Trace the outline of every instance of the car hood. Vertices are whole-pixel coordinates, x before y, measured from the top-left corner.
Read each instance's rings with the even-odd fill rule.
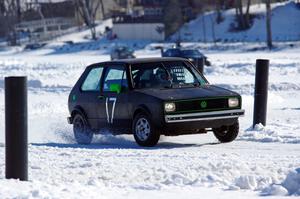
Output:
[[[192,99],[210,97],[218,97],[227,96],[225,97],[232,96],[239,96],[239,94],[235,92],[226,89],[211,85],[204,85],[206,86],[195,87],[183,88],[179,88],[159,89],[144,89],[138,90],[136,91],[145,94],[150,95],[157,98],[168,101],[169,100],[173,100]]]

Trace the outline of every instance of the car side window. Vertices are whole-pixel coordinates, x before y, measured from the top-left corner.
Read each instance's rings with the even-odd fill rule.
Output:
[[[107,68],[106,72],[105,72],[103,90],[105,92],[110,92],[111,90],[111,86],[115,84],[121,85],[121,86],[123,90],[127,90],[128,88],[128,84],[125,67],[118,66],[116,67],[111,67]]]
[[[99,67],[91,69],[83,83],[81,87],[81,90],[84,91],[100,91],[100,79],[103,71],[103,67]]]

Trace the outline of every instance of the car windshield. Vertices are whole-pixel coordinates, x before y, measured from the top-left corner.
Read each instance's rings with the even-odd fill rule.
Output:
[[[192,87],[197,86],[204,85],[208,83],[197,70],[193,67],[188,65],[184,62],[178,61],[173,61],[171,62],[156,63],[138,64],[134,64],[131,69],[132,73],[133,84],[135,89],[154,88],[170,88]]]
[[[202,56],[202,54],[197,50],[182,50],[183,57],[184,56]]]

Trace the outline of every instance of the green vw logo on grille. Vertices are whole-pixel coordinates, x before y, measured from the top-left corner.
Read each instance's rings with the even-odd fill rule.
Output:
[[[207,106],[207,102],[205,101],[201,101],[200,105],[202,109],[203,108],[206,108]]]

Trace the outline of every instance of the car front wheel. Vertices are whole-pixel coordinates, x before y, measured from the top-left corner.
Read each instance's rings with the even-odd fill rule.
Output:
[[[219,128],[215,128],[214,127],[213,132],[215,136],[220,142],[224,143],[233,141],[237,136],[239,132],[239,125],[238,121],[232,125],[228,126],[224,126]]]
[[[83,116],[79,115],[81,114],[76,114],[73,120],[73,128],[74,136],[78,144],[90,144],[92,141],[93,137],[93,133]]]
[[[134,135],[135,140],[139,146],[151,147],[155,146],[158,142],[160,137],[160,133],[152,124],[150,119],[146,114],[140,113],[136,115],[133,122],[132,130]]]

